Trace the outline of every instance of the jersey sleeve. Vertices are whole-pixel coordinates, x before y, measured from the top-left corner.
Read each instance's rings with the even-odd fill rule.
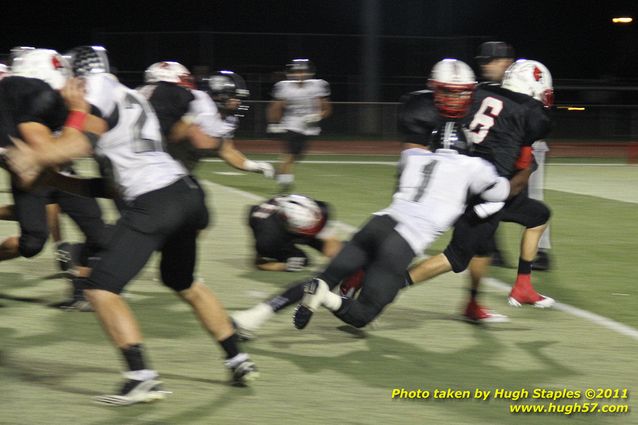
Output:
[[[320,80],[317,80],[317,96],[320,97],[329,97],[331,94],[330,86],[328,82],[322,79],[318,79]]]
[[[499,177],[494,166],[479,158],[475,158],[474,165],[471,169],[472,174],[470,177],[470,185],[469,189],[471,193],[479,195],[484,200],[493,202],[502,201],[508,198],[510,187],[508,179],[503,177]]]
[[[436,128],[436,124],[433,119],[433,104],[428,98],[425,93],[410,93],[401,98],[398,110],[398,128],[402,136],[404,142],[429,145],[432,133],[432,131]]]
[[[273,89],[271,95],[273,99],[278,100],[285,100],[285,89],[286,85],[285,81],[281,81],[276,83],[273,87]]]
[[[551,120],[547,111],[540,102],[534,100],[530,107],[527,114],[526,127],[526,137],[525,145],[531,146],[536,141],[547,137],[551,129]]]
[[[102,117],[108,117],[112,115],[117,105],[117,92],[115,89],[115,81],[107,74],[95,74],[86,78],[86,98],[87,102],[99,110]]]
[[[215,104],[209,96],[205,92],[197,91],[193,91],[195,98],[190,104],[188,113],[194,117],[194,123],[200,127],[205,134],[212,137],[226,137],[228,132],[225,124]]]
[[[195,98],[193,94],[188,89],[172,84],[159,82],[157,88],[153,91],[149,100],[159,120],[162,133],[165,137],[169,134],[174,124],[182,118],[190,110],[190,104]]]

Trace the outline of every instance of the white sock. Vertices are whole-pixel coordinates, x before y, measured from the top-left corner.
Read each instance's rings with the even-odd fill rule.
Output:
[[[277,182],[280,184],[290,184],[294,183],[294,175],[292,174],[281,174],[277,175]]]
[[[259,328],[275,314],[271,306],[265,303],[260,303],[255,306],[247,310],[234,313],[232,316],[236,323],[241,327],[249,331],[253,331]]]
[[[140,381],[144,381],[157,378],[159,375],[155,370],[143,369],[142,370],[128,371],[123,373],[124,377],[128,379]]]
[[[341,307],[342,303],[342,297],[332,292],[327,292],[323,300],[323,304],[328,310],[332,311],[336,311]]]

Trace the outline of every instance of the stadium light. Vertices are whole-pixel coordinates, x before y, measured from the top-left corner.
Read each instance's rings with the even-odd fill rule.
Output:
[[[585,107],[573,106],[558,106],[557,109],[563,109],[569,111],[585,111],[586,109]]]
[[[628,24],[633,22],[633,18],[629,17],[616,17],[611,19],[614,24]]]

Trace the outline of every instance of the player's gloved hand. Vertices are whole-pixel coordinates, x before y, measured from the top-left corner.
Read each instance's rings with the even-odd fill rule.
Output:
[[[270,163],[262,161],[256,161],[257,167],[258,167],[260,172],[267,178],[274,178],[275,174],[275,170],[273,166]]]
[[[272,124],[268,124],[266,131],[271,134],[279,134],[284,133],[287,131],[281,124],[275,123],[270,123]]]
[[[322,117],[321,118],[321,114],[309,114],[304,117],[304,120],[305,124],[311,126],[316,124],[321,121]]]
[[[304,268],[307,262],[307,258],[303,257],[291,257],[287,259],[286,264],[286,271],[291,272],[295,272],[302,271]]]
[[[479,218],[483,219],[488,217],[492,215],[501,210],[504,206],[505,202],[483,202],[485,203],[478,204],[473,207],[474,212]]]

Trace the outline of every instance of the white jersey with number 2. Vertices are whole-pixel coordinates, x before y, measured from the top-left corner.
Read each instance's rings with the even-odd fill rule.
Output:
[[[485,201],[504,201],[509,195],[509,183],[507,179],[498,176],[493,165],[482,159],[459,154],[454,150],[440,149],[433,153],[425,149],[413,148],[402,151],[399,167],[400,176],[397,189],[390,206],[375,214],[380,215],[391,215],[398,223],[395,229],[410,245],[417,255],[430,245],[437,237],[450,228],[459,217],[465,211],[468,195],[479,194]]]
[[[119,83],[115,77],[109,74],[95,74],[86,78],[86,100],[98,110],[109,125],[109,130],[100,137],[94,150],[97,157],[107,157],[111,164],[116,185],[124,199],[131,200],[143,194],[166,187],[187,174],[186,170],[163,149],[162,140],[159,122],[151,106],[141,94]]]

